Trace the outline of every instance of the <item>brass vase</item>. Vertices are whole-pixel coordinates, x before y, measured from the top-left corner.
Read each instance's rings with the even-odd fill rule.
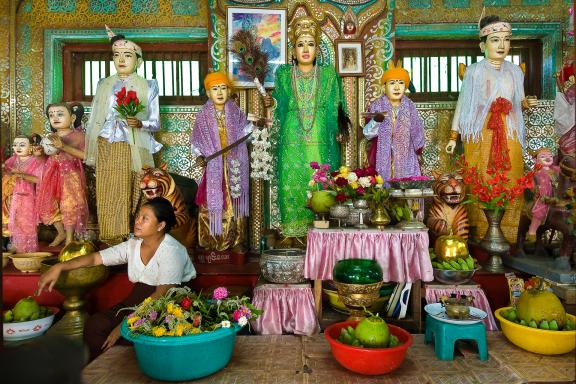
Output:
[[[510,250],[510,245],[507,241],[500,227],[501,221],[505,212],[504,208],[497,211],[489,209],[482,209],[488,222],[488,228],[484,237],[480,243],[480,247],[488,253],[490,257],[486,266],[485,269],[490,272],[501,273],[504,271],[501,255],[507,254]]]
[[[390,223],[390,218],[386,210],[383,205],[379,204],[374,204],[371,215],[370,220],[375,227],[379,229],[384,229],[386,225]]]

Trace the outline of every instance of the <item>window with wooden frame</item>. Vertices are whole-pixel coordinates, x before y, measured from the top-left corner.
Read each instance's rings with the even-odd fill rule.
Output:
[[[437,40],[433,41],[421,40],[400,40],[396,39],[395,56],[401,60],[403,67],[410,72],[412,82],[416,91],[408,96],[414,101],[454,101],[458,99],[458,94],[462,82],[458,76],[458,67],[460,63],[469,65],[485,58],[479,48],[479,40]],[[542,42],[538,40],[513,40],[507,59],[517,65],[525,63],[526,67],[525,80],[525,94],[541,97],[542,49]]]
[[[156,79],[159,83],[160,105],[197,105],[205,103],[207,99],[203,84],[203,80],[208,70],[208,56],[207,45],[203,43],[173,43],[169,44],[139,43],[143,51],[144,62],[137,70],[138,74],[148,79]],[[64,100],[91,102],[99,80],[116,73],[112,57],[111,44],[99,44],[82,43],[65,45],[63,49],[63,94]]]

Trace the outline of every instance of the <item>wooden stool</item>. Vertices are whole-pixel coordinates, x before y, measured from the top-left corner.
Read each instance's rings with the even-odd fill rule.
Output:
[[[430,344],[434,338],[434,348],[436,356],[440,360],[453,360],[455,343],[458,340],[472,340],[476,341],[478,348],[480,361],[488,360],[488,356],[485,325],[481,322],[470,324],[462,325],[447,323],[436,319],[427,314],[426,322],[425,343]]]

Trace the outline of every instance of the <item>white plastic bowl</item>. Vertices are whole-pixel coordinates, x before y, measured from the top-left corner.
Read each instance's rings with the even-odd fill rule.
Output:
[[[49,329],[53,322],[55,315],[59,312],[59,308],[55,307],[48,307],[53,314],[51,315],[40,319],[22,322],[3,323],[3,336],[5,341],[18,341],[33,338],[42,335]]]

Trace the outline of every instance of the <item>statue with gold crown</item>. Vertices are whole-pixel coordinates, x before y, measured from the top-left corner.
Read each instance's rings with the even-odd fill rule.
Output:
[[[159,88],[156,80],[147,80],[136,73],[137,68],[143,63],[142,50],[137,44],[121,35],[116,35],[106,26],[112,44],[113,60],[117,73],[100,81],[93,99],[92,108],[86,130],[85,163],[96,167],[96,200],[100,239],[110,244],[119,243],[129,235],[133,221],[132,217],[138,204],[134,187],[137,173],[145,166],[154,167],[154,161],[152,155],[160,150],[162,145],[154,139],[153,133],[160,130],[159,99]],[[136,114],[132,115],[124,113],[122,107],[123,103],[140,105]]]
[[[499,16],[485,16],[479,21],[479,45],[486,58],[466,68],[452,124],[451,135],[446,150],[449,154],[453,154],[459,135],[464,145],[464,154],[469,166],[477,168],[484,176],[489,168],[497,167],[502,163],[508,171],[511,184],[524,175],[524,165],[522,154],[525,147],[525,127],[521,109],[534,107],[538,101],[534,98],[526,98],[524,92],[524,75],[520,67],[505,60],[510,49],[512,29],[510,24],[500,20]],[[523,199],[518,197],[509,205],[501,223],[501,228],[508,242],[515,243]],[[476,227],[478,236],[483,237],[487,227],[487,221],[476,204],[469,204],[470,225]]]
[[[292,49],[292,64],[280,65],[276,71],[275,88],[271,98],[268,94],[264,98],[265,106],[275,108],[275,117],[279,125],[278,142],[276,150],[277,162],[278,202],[280,214],[282,235],[286,238],[301,238],[306,236],[309,226],[313,220],[313,213],[307,209],[307,186],[313,171],[310,167],[310,162],[329,163],[335,170],[341,165],[340,144],[347,133],[342,123],[346,108],[341,79],[332,65],[321,65],[316,61],[320,50],[320,29],[313,17],[303,16],[295,19],[292,23],[289,33]],[[300,246],[306,243],[299,239]]]
[[[239,107],[230,98],[232,91],[232,85],[227,75],[221,72],[212,72],[205,77],[204,84],[209,100],[197,115],[191,137],[191,152],[197,163],[205,168],[196,196],[196,203],[199,207],[198,232],[199,246],[205,249],[219,251],[231,250],[236,253],[244,252],[247,225],[246,218],[249,213],[249,159],[247,145],[247,136],[252,132],[253,126]]]

